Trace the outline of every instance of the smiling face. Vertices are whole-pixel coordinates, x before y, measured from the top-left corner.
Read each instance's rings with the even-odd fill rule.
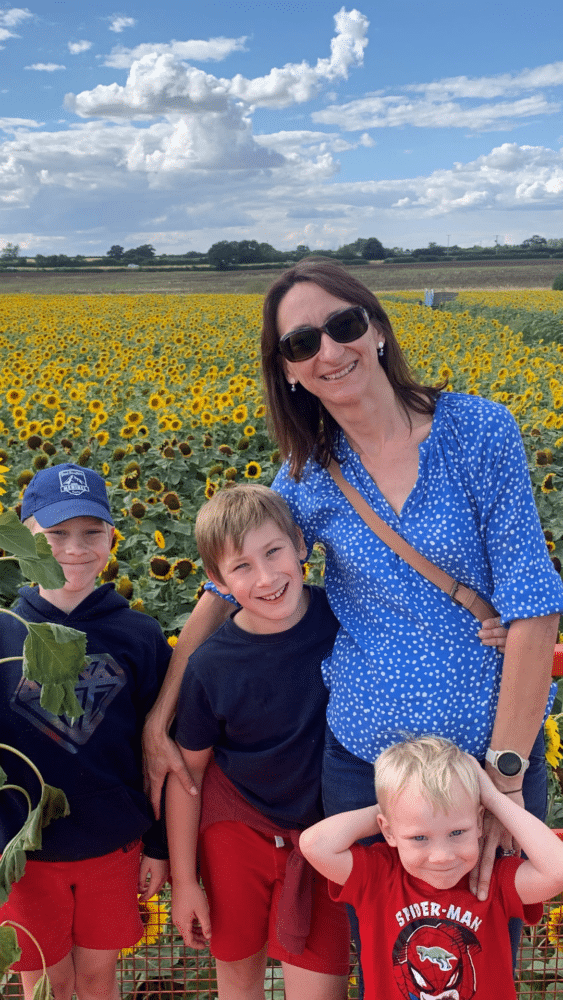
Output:
[[[288,535],[282,532],[273,520],[268,517],[260,527],[248,530],[244,537],[241,551],[237,553],[231,541],[227,541],[222,555],[218,562],[221,578],[211,577],[221,593],[232,595],[242,608],[236,617],[236,624],[247,631],[264,634],[284,631],[296,624],[302,618],[307,606],[308,594],[303,587],[303,575],[300,559],[306,559],[306,548],[302,538],[297,549]]]
[[[57,590],[46,590],[40,587],[40,595],[62,610],[71,611],[94,590],[97,577],[108,561],[115,528],[98,518],[80,515],[48,528],[41,528],[37,523],[31,526],[32,534],[41,532],[46,536],[55,558],[62,568],[66,579],[65,585]]]
[[[446,812],[434,808],[433,804],[413,787],[408,786],[386,808],[386,815],[380,814],[378,821],[382,832],[390,845],[397,848],[402,865],[409,874],[439,889],[451,888],[476,865],[479,854],[479,838],[481,834],[483,809],[464,788],[456,776],[452,781],[452,792],[455,804]]]
[[[322,333],[320,350],[313,358],[299,362],[284,361],[284,370],[288,380],[297,382],[319,399],[330,412],[340,405],[349,405],[357,401],[380,380],[385,379],[377,354],[378,341],[385,339],[370,322],[367,332],[357,340],[347,344],[340,344],[331,339],[326,332]],[[292,286],[280,302],[277,312],[277,326],[280,337],[287,333],[306,326],[322,327],[332,315],[358,303],[351,303],[336,297],[312,282],[298,282]]]

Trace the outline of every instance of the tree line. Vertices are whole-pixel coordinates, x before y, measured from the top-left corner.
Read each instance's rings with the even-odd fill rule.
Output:
[[[475,245],[469,248],[462,248],[456,245],[445,246],[432,242],[425,248],[405,249],[400,247],[386,248],[376,237],[360,238],[337,249],[312,250],[306,244],[289,251],[278,250],[269,244],[253,240],[231,241],[224,240],[215,243],[206,251],[189,251],[179,254],[158,254],[150,243],[128,249],[114,244],[103,257],[68,256],[64,254],[44,255],[37,253],[33,259],[22,256],[18,245],[7,243],[0,251],[0,269],[19,267],[52,268],[88,268],[104,266],[130,266],[209,267],[220,271],[252,266],[261,267],[291,263],[311,254],[334,258],[346,264],[356,264],[368,261],[388,261],[402,263],[418,260],[422,261],[514,259],[525,257],[563,257],[563,238],[549,240],[536,234],[517,245],[502,245],[497,242],[492,246]]]

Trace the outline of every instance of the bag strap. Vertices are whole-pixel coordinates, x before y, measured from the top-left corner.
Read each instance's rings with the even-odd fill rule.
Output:
[[[332,460],[328,468],[329,473],[338,487],[359,515],[381,541],[424,577],[450,596],[455,602],[469,611],[481,622],[489,618],[498,617],[498,612],[472,589],[460,583],[417,551],[385,522],[375,512],[361,495],[345,478],[338,463]]]

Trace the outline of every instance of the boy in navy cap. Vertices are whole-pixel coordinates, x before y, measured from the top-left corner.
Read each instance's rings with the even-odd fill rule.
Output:
[[[108,562],[114,531],[104,480],[91,469],[64,463],[38,472],[25,489],[21,518],[33,533],[44,532],[67,580],[58,590],[24,586],[14,610],[26,621],[58,623],[86,633],[88,658],[75,689],[85,713],[79,720],[53,716],[40,707],[38,685],[22,677],[21,656],[27,629],[12,617],[0,636],[0,660],[5,660],[0,675],[0,713],[3,720],[2,739],[37,763],[46,782],[65,790],[71,814],[44,829],[42,849],[29,855],[23,879],[13,885],[8,902],[0,910],[0,921],[14,921],[32,932],[44,954],[55,1000],[70,1000],[74,992],[82,1000],[119,1000],[115,966],[120,948],[134,946],[143,934],[136,894],[145,899],[159,891],[168,874],[165,843],[160,828],[156,827],[143,791],[140,736],[145,717],[156,697],[171,651],[155,619],[133,611],[110,583],[96,588],[96,578]],[[20,793],[4,791],[0,819],[0,853],[27,819],[27,806]],[[14,970],[20,972],[26,1000],[32,999],[34,985],[42,973],[42,959],[30,935],[17,933],[22,955]],[[35,805],[40,789],[29,769],[13,755],[2,754],[0,761],[13,783],[25,787]]]

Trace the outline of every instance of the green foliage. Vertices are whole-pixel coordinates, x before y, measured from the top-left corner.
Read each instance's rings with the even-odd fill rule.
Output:
[[[0,928],[0,975],[1,977],[10,967],[14,963],[19,960],[21,954],[21,950],[18,946],[16,932],[14,928],[8,925],[2,925]]]
[[[27,623],[28,632],[23,649],[23,676],[42,685],[40,703],[43,708],[55,715],[65,714],[74,720],[84,714],[74,692],[75,685],[86,661],[86,637],[83,633],[71,628],[47,622],[41,623]]]
[[[69,806],[66,797],[62,791],[42,782],[42,791],[40,800],[37,806],[29,811],[28,818],[19,832],[5,848],[0,863],[0,906],[6,903],[12,883],[20,879],[24,873],[27,851],[41,850],[42,842],[42,829],[49,825],[55,819],[64,817],[69,814]],[[1,749],[11,750],[3,744],[0,744]]]
[[[554,280],[552,285],[552,289],[555,290],[563,291],[563,272],[556,276]]]
[[[6,511],[0,515],[0,547],[6,550],[18,560],[22,573],[28,578],[38,583],[47,589],[57,589],[64,585],[65,579],[62,568],[52,555],[50,547],[44,535],[40,533],[34,536],[27,527],[22,524],[14,511]]]

